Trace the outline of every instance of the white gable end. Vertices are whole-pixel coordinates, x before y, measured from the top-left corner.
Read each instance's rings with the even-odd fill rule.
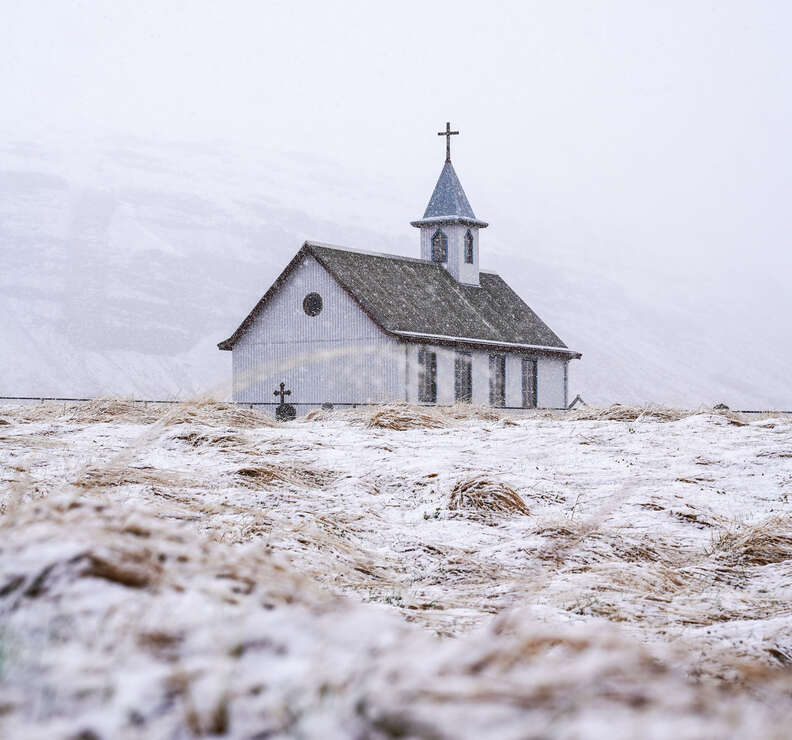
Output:
[[[237,402],[278,404],[274,392],[282,381],[292,393],[286,400],[302,411],[327,401],[335,404],[380,402],[404,397],[404,355],[397,341],[382,332],[326,270],[310,255],[306,255],[233,345],[233,398]],[[311,317],[304,309],[303,302],[311,292],[321,297],[321,310]]]

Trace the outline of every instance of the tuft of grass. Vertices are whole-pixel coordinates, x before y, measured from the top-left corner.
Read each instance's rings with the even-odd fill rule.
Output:
[[[567,412],[569,418],[576,420],[616,421],[631,422],[642,419],[658,421],[677,421],[699,412],[680,409],[669,408],[653,404],[641,406],[632,406],[615,403],[608,407],[587,406]]]
[[[241,446],[247,444],[247,440],[242,436],[229,429],[220,431],[202,431],[193,429],[189,429],[175,435],[174,439],[185,443],[193,447],[218,447],[222,449],[232,446]]]
[[[648,404],[640,406],[632,406],[615,403],[608,407],[587,406],[565,412],[564,417],[572,420],[615,421],[630,422],[646,420],[650,421],[669,422],[681,420],[695,415],[705,413],[721,417],[733,426],[746,426],[748,422],[744,415],[731,411],[727,408],[713,408],[701,407],[697,409],[686,409],[667,407],[655,404]]]
[[[88,490],[97,487],[115,487],[129,484],[150,485],[157,485],[169,487],[180,486],[185,484],[182,474],[175,471],[167,471],[146,466],[139,467],[127,466],[122,463],[117,465],[94,466],[84,469],[79,477],[72,483],[77,487]]]
[[[451,419],[460,420],[498,421],[507,418],[503,414],[492,407],[483,405],[464,403],[456,403],[454,405],[442,408],[442,414]]]
[[[97,578],[112,582],[130,588],[144,588],[151,587],[158,583],[162,575],[162,567],[150,550],[142,548],[133,549],[129,548],[122,549],[115,548],[102,552],[92,551],[86,554],[82,560],[80,576]]]
[[[792,559],[792,516],[775,516],[753,525],[743,525],[721,530],[718,534],[713,537],[711,550],[713,554],[719,555],[735,565],[751,565],[760,566],[782,562]]]
[[[404,403],[393,403],[376,407],[366,422],[366,426],[370,428],[380,428],[401,431],[419,428],[441,428],[447,426],[446,420],[433,408],[417,406]]]
[[[297,466],[271,465],[239,468],[235,474],[251,487],[259,487],[277,483],[286,483],[306,487],[323,488],[335,480],[337,476],[336,472],[304,466]]]
[[[46,402],[39,404],[15,407],[12,412],[16,420],[30,422],[49,421],[65,421],[79,424],[102,423],[154,424],[158,422],[165,425],[192,423],[214,426],[251,428],[275,426],[275,422],[266,412],[241,408],[235,404],[203,399],[174,404],[143,403],[119,398],[103,398],[87,402],[72,403],[66,402]]]
[[[303,420],[311,422],[333,419],[343,420],[350,424],[362,424],[368,428],[402,431],[413,429],[432,429],[456,426],[458,422],[467,420],[486,421],[501,421],[505,424],[516,424],[502,412],[487,406],[468,404],[455,404],[451,406],[424,406],[398,401],[365,408],[327,411],[319,408],[307,413]]]
[[[476,512],[513,513],[525,515],[531,514],[528,507],[516,491],[502,482],[489,479],[483,476],[477,476],[470,479],[458,481],[452,490],[450,496],[449,509]]]
[[[177,404],[162,416],[162,422],[167,425],[184,424],[201,424],[207,426],[236,427],[245,428],[268,427],[275,427],[276,423],[268,412],[242,408],[233,403],[228,403],[209,400],[199,400]]]

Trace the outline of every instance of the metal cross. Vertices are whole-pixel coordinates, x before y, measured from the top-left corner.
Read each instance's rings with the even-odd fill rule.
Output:
[[[457,131],[451,131],[450,122],[446,122],[446,130],[443,132],[438,132],[437,135],[446,137],[446,162],[451,162],[450,147],[450,137],[453,135],[457,135],[460,133]]]
[[[274,393],[275,396],[280,396],[281,405],[285,404],[285,396],[291,395],[291,390],[285,390],[285,383],[281,381],[280,386],[280,390],[275,390]]]

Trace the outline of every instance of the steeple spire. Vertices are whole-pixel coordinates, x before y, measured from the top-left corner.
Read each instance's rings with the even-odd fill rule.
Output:
[[[447,159],[426,208],[423,219],[432,219],[477,221],[474,213],[451,162]]]
[[[460,132],[451,130],[450,122],[446,122],[446,131],[437,132],[439,136],[446,136],[446,160],[423,216],[420,220],[414,221],[410,225],[421,229],[421,258],[441,264],[455,279],[464,284],[479,285],[478,254],[478,235],[480,229],[486,228],[488,224],[476,218],[452,164],[450,156],[450,137]]]

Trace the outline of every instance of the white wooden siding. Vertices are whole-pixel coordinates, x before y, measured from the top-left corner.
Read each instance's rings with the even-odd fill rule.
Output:
[[[281,381],[293,392],[287,399],[301,411],[329,400],[333,404],[384,402],[404,398],[405,372],[405,354],[399,342],[381,331],[365,314],[355,302],[309,254],[293,272],[233,348],[233,399],[242,403],[277,403],[273,393]],[[311,292],[317,292],[322,296],[323,308],[317,317],[307,317],[302,306],[304,297]]]
[[[522,357],[530,357],[537,360],[537,405],[541,408],[566,408],[565,366],[567,360],[552,357],[504,353],[506,357],[506,383],[505,406],[513,408],[522,408]],[[423,345],[437,353],[437,404],[445,405],[454,403],[454,363],[455,349],[444,346]],[[497,352],[472,350],[473,404],[489,404],[489,356]],[[420,345],[411,343],[406,350],[408,356],[406,400],[418,403],[418,372],[417,353]]]
[[[421,227],[421,259],[431,261],[431,239],[437,230],[441,229],[446,235],[448,239],[448,260],[444,267],[461,283],[479,285],[479,228],[474,226],[464,226],[460,224],[434,224]],[[464,263],[464,237],[469,229],[474,237],[474,260],[473,264]]]
[[[515,407],[522,407],[522,360],[523,356],[512,354],[506,354],[506,406]]]
[[[566,360],[549,357],[540,358],[537,367],[537,388],[538,406],[545,408],[566,408],[567,404],[566,379]]]

